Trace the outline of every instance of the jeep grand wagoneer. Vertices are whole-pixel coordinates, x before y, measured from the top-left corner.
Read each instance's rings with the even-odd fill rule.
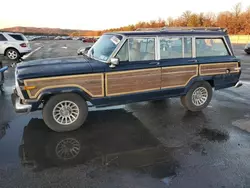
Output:
[[[241,73],[240,62],[234,55],[232,47],[228,36],[226,30],[219,28],[165,28],[157,30],[110,33],[104,34],[87,52],[87,54],[79,57],[71,57],[51,59],[36,60],[22,63],[17,66],[16,71],[16,86],[12,98],[16,112],[25,112],[34,111],[42,108],[44,121],[52,130],[60,132],[74,130],[80,127],[85,122],[88,112],[87,101],[98,107],[102,106],[122,104],[141,101],[157,100],[172,97],[180,97],[182,103],[185,108],[191,111],[199,111],[205,108],[209,103],[212,97],[212,91],[233,86],[240,86],[239,78]]]

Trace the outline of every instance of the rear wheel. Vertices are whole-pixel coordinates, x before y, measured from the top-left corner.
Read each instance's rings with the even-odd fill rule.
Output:
[[[208,82],[204,81],[205,82],[197,82],[191,86],[191,87],[185,96],[182,96],[181,99],[182,105],[186,108],[191,111],[200,111],[205,108],[207,107],[211,100],[212,96],[212,88],[210,84]]]
[[[56,95],[51,97],[45,105],[43,109],[43,118],[48,127],[53,130],[57,132],[63,132],[75,130],[82,126],[85,121],[87,117],[88,111],[87,103],[86,102],[83,98],[76,94],[70,93],[66,94],[62,94]]]
[[[11,48],[6,51],[6,55],[9,59],[13,60],[16,60],[20,58],[20,56],[19,52],[15,49],[13,48]]]

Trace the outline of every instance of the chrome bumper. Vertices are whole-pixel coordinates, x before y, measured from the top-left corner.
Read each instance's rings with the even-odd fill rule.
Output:
[[[21,104],[21,100],[19,96],[14,92],[13,94],[12,92],[11,99],[12,99],[12,103],[17,114],[18,113],[29,113],[31,111],[32,105],[26,104]]]
[[[244,84],[240,81],[238,81],[235,85],[234,87],[237,88],[242,86]]]

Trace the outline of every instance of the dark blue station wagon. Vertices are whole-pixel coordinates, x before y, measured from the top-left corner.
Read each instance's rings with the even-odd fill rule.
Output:
[[[83,56],[37,60],[20,63],[16,69],[16,86],[12,95],[12,99],[16,112],[23,113],[42,109],[43,113],[43,118],[48,127],[55,131],[59,132],[75,130],[85,123],[88,112],[88,108],[87,101],[98,107],[136,102],[141,101],[157,100],[172,97],[180,97],[182,103],[185,108],[191,111],[199,111],[207,107],[212,97],[213,88],[215,90],[242,85],[239,81],[241,70],[240,61],[235,56],[226,30],[219,28],[164,28],[159,30],[109,33],[104,34]]]

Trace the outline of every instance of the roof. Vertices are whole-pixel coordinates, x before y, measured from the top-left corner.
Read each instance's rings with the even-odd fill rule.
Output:
[[[118,33],[116,34],[121,34],[126,36],[145,35],[187,35],[218,35],[227,35],[227,33],[226,29],[222,28],[212,27],[179,27],[169,28],[165,27],[163,28],[140,28],[135,31],[114,32],[111,34]]]
[[[10,32],[0,31],[1,34],[17,34],[22,35],[22,33],[12,32]]]

